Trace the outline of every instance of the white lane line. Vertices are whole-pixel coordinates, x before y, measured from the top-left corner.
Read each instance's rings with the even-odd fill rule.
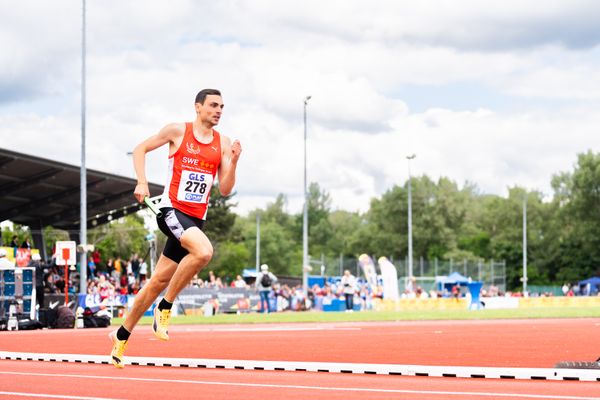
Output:
[[[359,331],[363,328],[353,327],[278,327],[275,326],[271,327],[256,327],[222,328],[185,328],[183,332],[272,332],[278,332],[287,331],[291,332],[302,331]],[[181,332],[181,329],[176,331]]]
[[[6,396],[15,397],[13,396],[22,397],[28,397],[55,398],[66,399],[89,400],[119,400],[117,399],[108,398],[100,397],[88,397],[76,396],[64,395],[46,394],[36,393],[14,392],[10,392],[0,391],[0,396]]]
[[[441,395],[447,396],[451,395],[468,396],[500,398],[498,397],[511,398],[546,399],[569,400],[600,400],[600,397],[565,396],[555,395],[546,395],[510,393],[477,392],[435,391],[414,390],[394,389],[367,388],[357,387],[330,387],[295,385],[230,382],[187,380],[171,379],[149,378],[125,377],[90,375],[58,374],[0,371],[0,374],[33,376],[56,377],[114,380],[130,381],[153,382],[202,385],[231,386],[262,388],[291,389],[331,391],[365,392],[388,393],[404,394]]]
[[[335,373],[370,374],[404,376],[419,376],[461,378],[546,380],[560,381],[572,380],[600,382],[600,369],[544,368],[475,367],[455,366],[437,366],[386,364],[370,364],[323,362],[273,361],[217,359],[170,358],[152,357],[128,357],[124,360],[126,365],[162,367],[180,367],[222,369],[263,370]],[[0,351],[0,360],[11,360],[83,363],[84,364],[110,364],[108,356],[94,355],[70,354],[17,353]]]

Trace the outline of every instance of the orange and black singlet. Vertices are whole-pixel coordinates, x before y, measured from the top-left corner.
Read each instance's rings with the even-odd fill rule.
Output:
[[[213,140],[207,144],[199,142],[193,134],[193,123],[187,122],[184,137],[177,151],[169,158],[167,180],[159,207],[172,207],[190,216],[206,220],[210,191],[221,161],[221,149],[220,134],[213,128]]]

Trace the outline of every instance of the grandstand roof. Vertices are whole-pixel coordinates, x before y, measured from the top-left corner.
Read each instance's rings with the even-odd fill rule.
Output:
[[[31,226],[41,227],[50,225],[57,228],[69,230],[79,229],[80,209],[80,167],[6,150],[0,148],[0,221],[10,220],[16,223]],[[87,202],[88,227],[96,226],[137,211],[143,207],[136,202],[133,196],[133,190],[136,183],[134,179],[90,169],[87,169]],[[163,189],[162,185],[150,183],[150,193],[160,193]]]

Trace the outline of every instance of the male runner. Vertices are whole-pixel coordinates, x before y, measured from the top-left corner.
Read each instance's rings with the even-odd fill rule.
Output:
[[[137,180],[134,196],[140,202],[150,195],[145,172],[145,154],[169,143],[169,158],[167,182],[159,206],[164,216],[157,219],[159,229],[168,236],[164,251],[157,263],[156,268],[151,278],[136,296],[133,306],[122,326],[109,335],[113,343],[111,355],[112,363],[118,368],[124,368],[123,356],[130,334],[141,317],[166,287],[166,293],[154,311],[153,333],[161,340],[169,340],[168,327],[172,305],[178,294],[211,259],[214,250],[209,240],[201,230],[206,218],[209,194],[214,178],[218,171],[220,192],[225,196],[231,193],[235,182],[235,173],[241,150],[240,141],[232,141],[212,128],[218,124],[224,107],[220,91],[213,89],[204,89],[197,94],[195,102],[196,118],[194,122],[169,124],[137,146],[132,153]]]

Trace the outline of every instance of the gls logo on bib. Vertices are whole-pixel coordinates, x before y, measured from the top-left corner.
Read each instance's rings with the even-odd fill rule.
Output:
[[[183,170],[178,190],[177,200],[182,201],[203,204],[207,203],[208,196],[210,192],[213,180],[213,176],[210,174],[201,173],[187,170]]]

